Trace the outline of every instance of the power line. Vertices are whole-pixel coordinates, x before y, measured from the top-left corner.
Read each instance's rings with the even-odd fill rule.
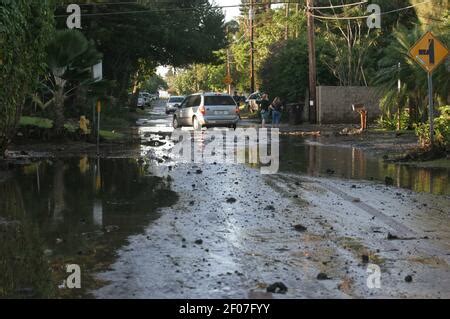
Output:
[[[330,16],[312,15],[316,18],[326,20],[347,20],[360,19],[364,19],[375,16],[379,16],[397,12],[406,10],[423,4],[432,2],[432,0],[428,0],[413,5],[388,11],[379,13],[375,13],[368,15],[361,16],[347,17]]]
[[[136,2],[102,2],[86,3],[82,3],[76,5],[83,6],[88,6],[105,5],[138,5],[139,3],[135,1]],[[63,6],[65,5],[60,5]]]
[[[367,2],[367,0],[359,2],[348,4],[337,5],[333,5],[320,7],[307,7],[307,9],[317,10],[324,9],[331,9],[347,7],[352,6],[363,4],[366,4]]]
[[[96,13],[84,13],[82,17],[107,16],[127,14],[152,13],[175,12],[183,12],[201,9],[203,7],[190,7],[188,8],[171,8],[149,9],[145,10],[123,11]],[[346,20],[363,19],[374,16],[379,16],[406,10],[423,4],[432,2],[432,0],[427,0],[413,5],[384,12],[361,16],[347,17],[340,17],[335,15],[331,16],[317,15],[312,14],[313,17],[324,20]],[[241,7],[247,7],[251,4],[240,4],[238,5],[233,5],[211,6],[208,8],[215,9],[221,9]],[[338,6],[320,7],[308,7],[311,9],[328,9],[337,8],[345,6],[356,5],[366,3],[366,1],[356,3]],[[123,2],[117,3],[91,3],[91,5],[124,4],[131,4],[140,5],[136,2]],[[64,15],[55,15],[55,18],[65,18],[71,15],[69,13]],[[298,2],[278,2],[275,4],[298,4]],[[255,6],[261,6],[266,5],[263,3],[254,3]]]
[[[116,15],[127,14],[150,13],[174,12],[181,12],[197,10],[204,7],[199,7],[176,8],[169,8],[149,9],[145,10],[125,11],[110,12],[98,13],[84,13],[82,17],[95,16],[99,16]],[[215,9],[223,9],[241,7],[249,7],[251,4],[241,4],[237,5],[232,5],[212,6],[208,6],[208,8]],[[71,14],[67,14],[63,15],[55,15],[55,18],[64,18],[69,16]],[[289,4],[291,3],[296,4],[299,2],[278,2],[275,4]],[[255,3],[254,6],[264,6],[264,3]],[[133,4],[139,5],[139,3],[135,3]],[[131,2],[127,3],[131,5]],[[171,2],[166,2],[169,3]]]

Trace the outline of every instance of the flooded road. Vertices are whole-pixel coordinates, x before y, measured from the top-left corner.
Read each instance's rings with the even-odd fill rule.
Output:
[[[413,190],[417,192],[423,192],[441,195],[450,195],[450,169],[442,168],[424,168],[416,167],[399,163],[387,163],[384,159],[371,154],[362,149],[345,146],[326,145],[328,139],[324,138],[311,138],[307,140],[293,136],[283,136],[280,145],[281,171],[285,172],[306,174],[312,176],[325,176],[329,177],[334,176],[338,178],[377,181],[384,184],[386,177],[391,178],[394,186]]]
[[[149,223],[159,217],[158,208],[176,203],[177,195],[170,190],[170,181],[150,175],[146,170],[143,164],[134,159],[92,159],[84,157],[79,159],[51,160],[39,162],[16,169],[12,177],[0,185],[0,222],[4,225],[0,247],[1,262],[0,296],[19,297],[52,297],[67,292],[69,297],[84,295],[89,288],[94,288],[96,284],[92,278],[85,277],[83,282],[87,283],[82,291],[56,289],[67,276],[63,264],[78,264],[87,273],[104,269],[114,260],[115,250],[125,244],[128,236],[142,232]],[[50,269],[45,262],[46,258],[50,259]]]
[[[143,140],[137,151],[140,156],[101,159],[84,157],[45,160],[17,168],[0,186],[0,254],[0,297],[195,298],[374,298],[390,297],[411,298],[450,298],[450,206],[449,171],[416,168],[386,163],[357,149],[322,145],[319,140],[282,136],[280,142],[281,171],[275,175],[261,175],[256,166],[217,163],[197,164],[177,160],[170,151],[175,144],[170,139],[170,116],[164,115],[164,105],[158,104],[138,121],[136,132]],[[82,270],[82,289],[67,289],[60,285],[68,275],[64,269],[66,264],[78,264]],[[381,287],[368,287],[368,271],[374,264],[381,271]],[[285,295],[267,292],[268,286],[281,281],[288,289]],[[392,178],[394,187],[385,187],[385,177]]]

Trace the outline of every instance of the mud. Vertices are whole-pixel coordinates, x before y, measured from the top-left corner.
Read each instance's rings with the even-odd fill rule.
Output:
[[[184,162],[171,155],[170,118],[164,115],[162,105],[158,105],[137,123],[134,131],[141,143],[102,145],[101,154],[97,157],[95,145],[75,144],[67,146],[45,144],[13,149],[10,157],[13,163],[9,178],[0,176],[0,226],[14,232],[10,225],[20,225],[17,234],[25,235],[27,246],[17,248],[14,241],[2,241],[1,254],[9,260],[1,278],[12,285],[1,291],[10,296],[126,298],[450,298],[450,202],[449,171],[445,169],[413,168],[384,163],[379,154],[388,153],[391,146],[407,136],[391,137],[383,142],[362,139],[355,143],[355,137],[313,136],[301,137],[285,134],[281,140],[281,171],[274,175],[261,175],[258,166],[216,163],[196,164]],[[63,266],[67,263],[81,264],[83,271],[83,290],[74,292],[58,287],[65,277]],[[374,269],[381,269],[380,288],[367,284]],[[16,248],[24,252],[18,260],[14,253]],[[392,179],[392,186],[385,186],[385,177]],[[27,265],[33,265],[42,271],[30,271]]]

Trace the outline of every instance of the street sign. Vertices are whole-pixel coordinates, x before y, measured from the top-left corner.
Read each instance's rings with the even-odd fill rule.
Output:
[[[426,72],[431,73],[445,60],[449,52],[445,45],[437,38],[430,32],[427,32],[409,51],[410,56],[424,68]]]
[[[227,75],[224,79],[224,83],[227,85],[231,85],[233,82],[233,81],[230,75]]]
[[[430,32],[427,32],[409,51],[410,56],[424,68],[428,75],[428,96],[429,110],[430,140],[431,145],[433,148],[434,140],[434,125],[433,94],[432,72],[446,59],[449,53],[448,49]]]

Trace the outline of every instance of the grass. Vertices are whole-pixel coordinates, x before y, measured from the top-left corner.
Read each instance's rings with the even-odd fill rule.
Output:
[[[53,126],[53,121],[49,119],[45,118],[35,117],[22,116],[19,122],[20,127],[21,126],[33,126],[38,127],[44,129],[51,129]]]
[[[51,129],[53,126],[53,121],[49,119],[45,118],[24,116],[19,120],[19,125],[23,127],[28,126],[32,126],[37,127],[43,129]],[[115,141],[120,140],[125,138],[125,134],[115,132],[112,130],[100,130],[100,136],[108,141]],[[64,126],[67,131],[71,133],[75,133],[79,127],[75,123],[71,123],[66,123]],[[120,127],[126,126],[125,125],[126,120],[118,119],[112,123],[110,122],[108,126],[115,124]]]
[[[113,132],[112,131],[100,130],[100,136],[106,140],[109,141],[116,141],[125,138],[125,135],[121,133]]]
[[[75,125],[71,123],[68,123],[64,125],[64,127],[68,132],[73,133],[77,131],[78,127]]]

